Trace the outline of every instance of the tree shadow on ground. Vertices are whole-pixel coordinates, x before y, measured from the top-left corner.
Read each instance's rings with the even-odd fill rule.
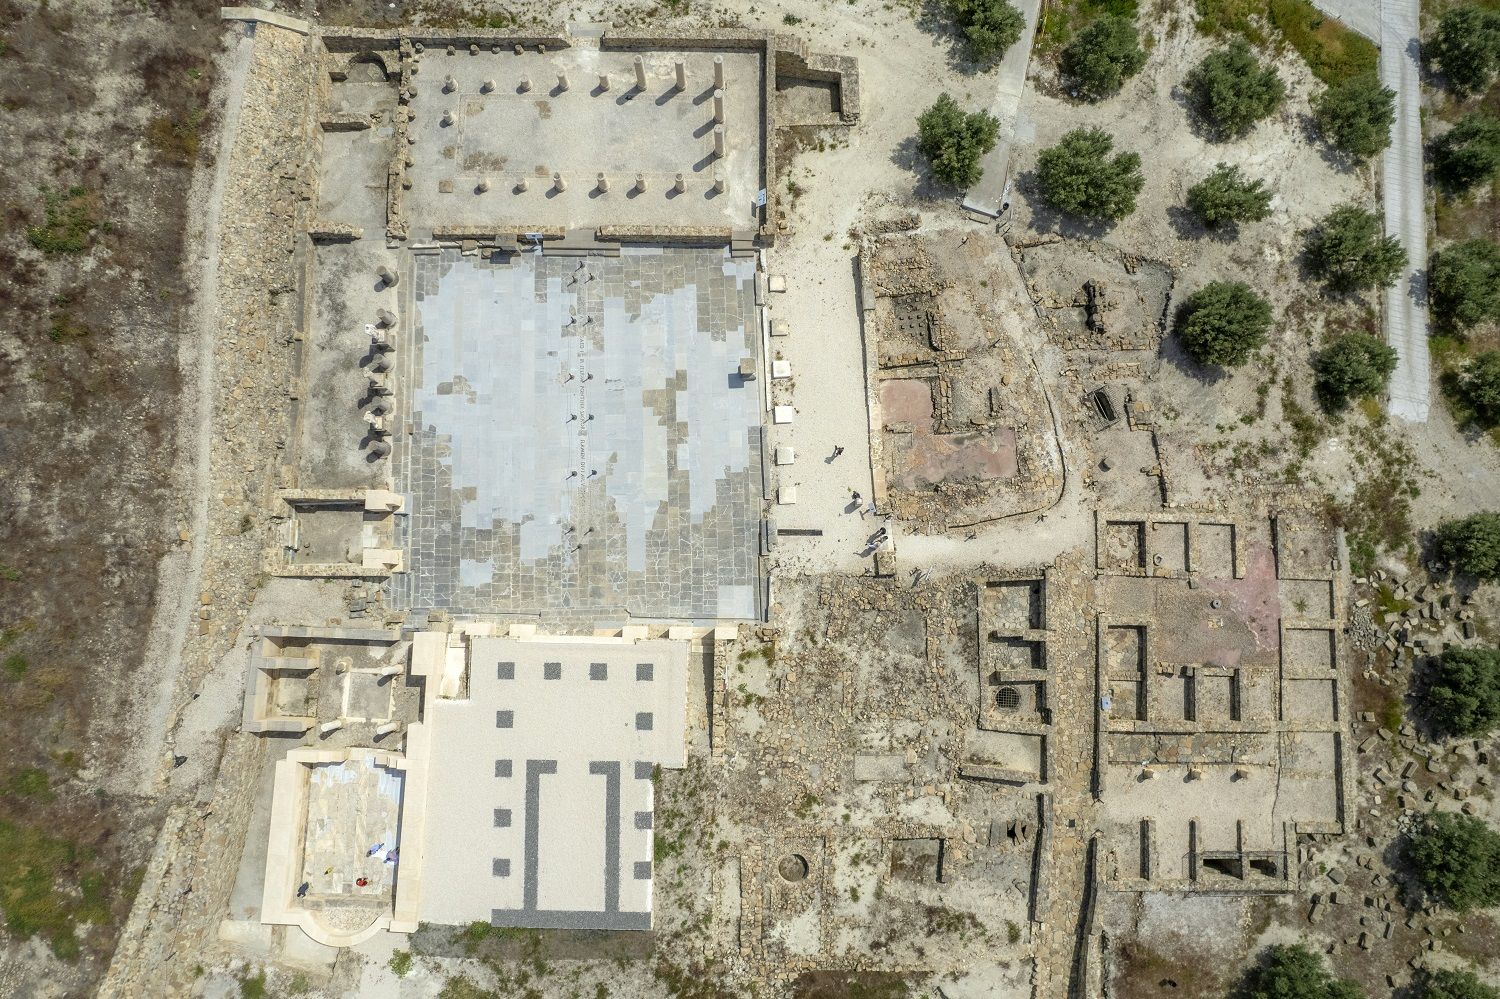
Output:
[[[962,200],[963,190],[938,179],[933,175],[928,159],[921,151],[918,138],[913,135],[905,138],[895,147],[890,158],[894,165],[915,175],[913,194],[925,200]]]
[[[1030,213],[1029,227],[1034,231],[1057,234],[1069,239],[1089,241],[1102,240],[1113,231],[1117,222],[1081,218],[1055,209],[1046,202],[1036,170],[1028,170],[1017,175],[1014,182],[1014,191],[1023,196]]]
[[[924,0],[915,19],[916,26],[935,40],[946,45],[945,59],[949,70],[965,77],[978,76],[997,68],[1000,58],[977,62],[969,57],[969,44],[958,23],[956,15],[949,4],[943,0]]]
[[[1173,205],[1166,208],[1169,222],[1179,239],[1192,242],[1207,241],[1228,245],[1237,241],[1241,234],[1241,227],[1236,223],[1230,223],[1216,228],[1207,226],[1185,205]]]

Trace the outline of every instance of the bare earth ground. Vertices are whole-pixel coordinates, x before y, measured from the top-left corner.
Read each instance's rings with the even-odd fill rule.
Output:
[[[156,563],[175,549],[184,508],[178,479],[179,343],[193,331],[190,290],[181,273],[188,189],[200,135],[213,125],[206,113],[220,33],[215,3],[18,2],[0,3],[0,141],[9,152],[0,197],[0,507],[0,660],[0,739],[6,747],[0,781],[0,894],[10,932],[0,953],[0,994],[85,994],[109,952],[149,850],[160,811],[147,786],[119,779],[126,740],[155,687],[139,668],[157,586]],[[57,212],[74,209],[72,225],[59,215],[50,231],[67,245],[42,252],[27,231],[46,226],[49,195]],[[160,742],[148,750],[153,763],[161,759]]]

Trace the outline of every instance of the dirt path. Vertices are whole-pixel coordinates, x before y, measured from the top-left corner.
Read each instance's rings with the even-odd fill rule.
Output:
[[[183,338],[178,351],[184,386],[177,442],[179,489],[183,501],[186,542],[166,555],[161,562],[151,624],[146,644],[142,675],[155,679],[132,735],[133,744],[107,779],[115,793],[139,793],[144,789],[160,790],[169,772],[173,755],[171,730],[188,694],[179,690],[184,648],[199,589],[207,550],[214,381],[214,337],[219,328],[217,289],[219,258],[219,217],[253,44],[248,36],[234,35],[223,60],[220,92],[215,95],[221,114],[213,173],[198,172],[191,190],[186,258],[199,260],[198,270],[191,275],[196,336]]]

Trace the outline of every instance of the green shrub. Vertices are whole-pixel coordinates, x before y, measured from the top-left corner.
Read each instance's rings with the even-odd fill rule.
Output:
[[[65,254],[80,253],[88,249],[93,235],[99,225],[100,204],[97,195],[80,186],[73,186],[65,192],[43,191],[45,222],[41,225],[28,228],[26,237],[33,247],[47,254]]]
[[[1424,887],[1441,902],[1460,912],[1500,904],[1500,836],[1483,821],[1472,816],[1447,812],[1435,812],[1427,815],[1408,838],[1407,856]]]
[[[1377,338],[1365,333],[1351,332],[1340,337],[1316,355],[1313,360],[1316,393],[1324,409],[1330,412],[1342,411],[1351,400],[1374,396],[1384,388],[1397,363],[1396,351]]]
[[[1500,578],[1500,512],[1484,511],[1461,518],[1440,523],[1435,532],[1435,549],[1441,558],[1453,565],[1462,573],[1487,580]]]
[[[14,772],[8,777],[5,787],[6,793],[17,797],[34,798],[46,801],[54,800],[55,795],[51,789],[49,778],[45,771],[34,767],[26,767]]]
[[[983,63],[996,61],[1019,39],[1025,27],[1024,18],[1020,11],[1005,0],[950,0],[951,6],[967,42],[971,59]]]
[[[1457,391],[1459,396],[1470,409],[1476,423],[1486,429],[1500,425],[1500,350],[1487,350],[1477,354],[1466,364],[1457,377]]]
[[[1500,62],[1500,12],[1480,8],[1471,3],[1450,7],[1440,18],[1435,34],[1426,47],[1426,55],[1440,66],[1451,87],[1461,96],[1482,90],[1487,86]]]
[[[969,187],[982,177],[981,158],[994,146],[998,136],[998,121],[986,111],[965,112],[946,92],[918,118],[918,146],[929,161],[934,175],[941,180],[957,187]]]
[[[1433,255],[1429,269],[1429,283],[1432,311],[1442,326],[1462,333],[1483,322],[1500,317],[1500,247],[1487,240],[1479,239],[1456,244],[1444,248]]]
[[[69,840],[53,836],[37,828],[0,820],[0,910],[4,913],[6,930],[20,940],[41,934],[58,957],[72,961],[80,955],[81,945],[75,931],[76,924],[108,925],[111,917],[109,902],[114,890],[104,871],[94,867],[92,853]]]
[[[1273,113],[1285,97],[1285,88],[1274,67],[1262,67],[1243,40],[1237,39],[1226,48],[1209,54],[1188,75],[1185,84],[1195,109],[1215,139],[1236,138],[1249,132],[1255,123]]]
[[[1448,646],[1434,663],[1424,694],[1427,713],[1435,729],[1449,736],[1478,737],[1487,735],[1500,724],[1500,649]]]
[[[1080,93],[1091,99],[1098,99],[1118,91],[1125,80],[1137,73],[1146,61],[1134,20],[1122,17],[1106,16],[1089,23],[1061,53],[1060,71]]]
[[[395,950],[388,962],[390,970],[399,978],[403,978],[411,971],[414,962],[412,952],[404,950]]]
[[[1308,262],[1314,274],[1336,290],[1345,292],[1389,285],[1397,279],[1405,264],[1405,254],[1397,238],[1383,236],[1383,223],[1379,216],[1358,205],[1350,204],[1335,209],[1306,235],[1306,245]]]
[[[1458,192],[1487,181],[1500,169],[1500,120],[1485,110],[1477,110],[1464,115],[1454,126],[1434,143],[1432,154],[1434,175],[1447,187]]]
[[[1188,298],[1177,315],[1177,333],[1185,351],[1201,365],[1240,366],[1265,343],[1272,316],[1271,305],[1242,282],[1211,282]]]
[[[1286,40],[1303,58],[1316,78],[1325,83],[1332,85],[1356,76],[1377,73],[1379,51],[1376,45],[1333,18],[1327,17],[1308,0],[1268,0],[1268,18]]]
[[[1202,223],[1210,228],[1228,227],[1240,223],[1260,221],[1269,216],[1271,195],[1261,179],[1251,180],[1244,176],[1239,167],[1220,162],[1215,170],[1188,190],[1187,206]]]
[[[1322,959],[1302,944],[1290,945],[1274,945],[1267,949],[1260,963],[1247,974],[1242,993],[1245,999],[1362,999],[1364,992],[1356,983],[1334,978],[1326,968]]]
[[[1314,101],[1314,109],[1319,126],[1331,145],[1356,159],[1366,160],[1385,149],[1390,144],[1390,129],[1395,117],[1395,92],[1381,84],[1377,76],[1372,73],[1349,78],[1324,90]]]
[[[1037,176],[1044,197],[1051,206],[1069,214],[1101,221],[1115,221],[1126,217],[1136,209],[1136,198],[1144,183],[1138,154],[1121,152],[1112,156],[1113,138],[1098,127],[1069,131],[1057,144],[1039,154]]]
[[[1429,970],[1422,972],[1416,999],[1500,999],[1500,991],[1484,984],[1472,971],[1449,969]]]

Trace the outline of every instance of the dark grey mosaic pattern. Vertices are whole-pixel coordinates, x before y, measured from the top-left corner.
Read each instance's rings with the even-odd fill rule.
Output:
[[[407,408],[415,433],[398,454],[399,487],[409,495],[404,535],[409,571],[397,587],[397,601],[409,607],[471,613],[623,614],[684,619],[754,618],[758,609],[757,526],[762,515],[759,388],[738,376],[739,363],[757,352],[753,259],[731,258],[724,249],[629,249],[617,257],[570,257],[524,254],[492,261],[450,253],[415,255],[409,314],[416,344],[408,353]]]

